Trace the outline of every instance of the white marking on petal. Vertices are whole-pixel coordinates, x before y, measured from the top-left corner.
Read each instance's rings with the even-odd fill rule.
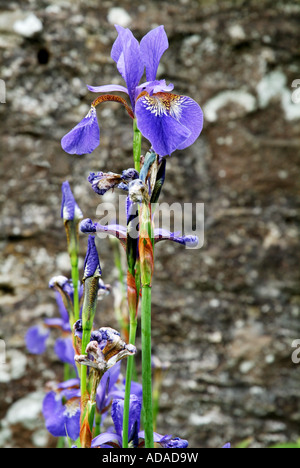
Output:
[[[79,399],[78,398],[74,398],[66,402],[65,407],[64,415],[65,415],[69,418],[71,418],[75,416],[78,411],[80,411]]]

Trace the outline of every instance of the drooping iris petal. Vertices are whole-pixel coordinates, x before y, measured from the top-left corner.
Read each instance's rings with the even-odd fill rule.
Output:
[[[144,64],[146,68],[146,77],[147,81],[151,81],[155,80],[160,60],[163,54],[169,47],[168,39],[163,26],[159,26],[148,33],[142,38],[140,45],[141,56]]]
[[[200,134],[203,126],[203,114],[199,105],[189,97],[176,95],[169,93],[158,93],[151,96],[147,93],[143,93],[138,99],[136,105],[136,115],[138,128],[141,132],[151,143],[155,152],[161,156],[169,155],[177,149],[183,149],[192,144]]]
[[[80,427],[80,396],[79,383],[78,379],[72,379],[61,384],[57,385],[56,389],[48,393],[44,398],[42,411],[44,416],[47,430],[54,436],[57,437],[67,436],[74,440],[75,440],[79,437]]]
[[[66,431],[66,435],[73,440],[75,440],[79,437],[80,431],[80,398],[74,398],[67,401],[65,406],[64,415],[65,425]]]
[[[57,437],[66,436],[65,426],[64,409],[60,395],[58,395],[53,391],[47,394],[44,399],[43,403],[43,407],[42,409],[45,420],[47,430],[54,436]]]
[[[91,448],[103,447],[105,445],[111,447],[110,443],[114,441],[118,441],[120,448],[122,445],[122,437],[114,433],[106,432],[105,432],[93,439],[91,446]]]
[[[93,106],[86,117],[75,127],[66,135],[63,137],[61,143],[62,147],[67,153],[80,155],[92,153],[100,144],[100,131],[98,123],[96,110]]]
[[[112,47],[111,55],[112,59],[116,62],[118,70],[122,76],[126,83],[133,110],[135,103],[135,90],[139,83],[143,74],[144,68],[140,53],[140,47],[139,43],[130,30],[118,25],[115,25],[118,35],[118,36]]]
[[[48,338],[50,334],[50,331],[46,327],[41,325],[42,326],[35,326],[30,328],[27,332],[25,338],[26,346],[30,353],[35,354],[41,354],[45,352],[46,348],[46,343]]]
[[[184,149],[193,144],[200,134],[202,130],[203,126],[203,113],[201,107],[194,100],[189,97],[185,96],[181,96],[181,104],[180,102],[181,112],[179,118],[178,117],[179,122],[191,131],[189,138],[177,147],[180,150]]]
[[[139,98],[136,104],[136,111],[137,125],[143,136],[149,140],[155,152],[161,156],[169,155],[181,146],[191,135],[191,131],[177,120],[174,116],[177,116],[180,110],[180,96],[173,95],[168,93],[163,93],[151,96],[147,94]]]

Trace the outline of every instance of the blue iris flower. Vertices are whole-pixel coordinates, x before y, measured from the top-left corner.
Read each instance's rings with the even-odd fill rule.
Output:
[[[124,399],[116,399],[112,401],[111,416],[114,424],[114,428],[97,436],[92,442],[92,448],[122,448],[123,415],[124,411]],[[141,394],[139,396],[132,394],[130,398],[129,424],[128,437],[129,446],[134,448],[143,447],[144,445],[144,432],[140,431],[141,411],[142,407]],[[179,449],[188,447],[188,441],[169,435],[164,436],[154,432],[154,442],[158,444],[163,448],[169,448],[167,449],[177,448]]]
[[[100,133],[95,106],[105,101],[117,101],[123,104],[131,117],[136,119],[137,126],[143,136],[149,140],[154,151],[162,157],[169,155],[177,149],[181,150],[193,144],[200,134],[203,126],[203,114],[199,105],[189,97],[171,93],[174,87],[172,83],[167,85],[165,80],[156,80],[158,67],[162,56],[169,46],[168,39],[163,26],[157,27],[144,36],[139,43],[130,30],[116,25],[118,36],[112,47],[111,56],[115,62],[118,70],[125,82],[127,87],[113,84],[101,86],[87,86],[90,91],[96,93],[122,92],[127,94],[131,104],[131,108],[125,99],[118,96],[105,94],[99,97],[93,102],[90,110],[86,117],[62,139],[62,147],[67,153],[80,155],[93,152],[100,144]],[[146,76],[146,81],[140,84],[145,70]]]

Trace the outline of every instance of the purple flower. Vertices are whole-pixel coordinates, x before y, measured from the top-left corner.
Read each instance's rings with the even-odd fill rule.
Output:
[[[67,153],[72,154],[82,155],[87,153],[91,153],[100,143],[100,130],[98,125],[96,109],[92,106],[89,112],[83,120],[76,126],[66,135],[62,139],[61,143],[62,147]]]
[[[116,443],[118,447],[122,448],[123,412],[124,414],[124,400],[116,399],[112,403],[111,414],[112,420],[113,418],[115,432],[105,432],[96,437],[92,442],[92,448],[104,447],[114,447]],[[128,440],[134,447],[138,447],[138,433],[140,425],[141,410],[142,404],[140,399],[133,394],[130,398],[129,423]]]
[[[45,319],[43,324],[34,326],[29,329],[26,334],[25,339],[26,345],[28,350],[33,354],[41,354],[45,352],[46,348],[46,344],[49,337],[51,328],[59,328],[66,339],[71,333],[68,314],[60,295],[57,291],[56,294],[56,300],[59,312],[60,312],[60,318]],[[73,358],[73,365],[74,363],[74,356]]]
[[[162,436],[156,433],[154,433],[154,442],[160,444],[162,448],[172,449],[176,449],[187,448],[188,446],[188,441],[177,437],[173,437],[170,435]]]
[[[152,95],[146,92],[137,100],[136,107],[136,111],[137,125],[143,136],[150,141],[155,152],[161,156],[169,155],[177,149],[182,150],[194,143],[200,134],[203,126],[203,115],[200,106],[193,100],[186,96],[181,96],[164,92],[160,92]]]
[[[98,410],[101,414],[107,410],[111,403],[113,395],[117,392],[116,384],[119,378],[120,374],[121,362],[119,362],[105,373],[102,377],[96,393],[96,402]]]
[[[79,437],[80,429],[80,398],[79,379],[71,379],[54,387],[45,397],[43,403],[43,409],[42,409],[45,420],[47,430],[55,437],[60,437],[67,436],[73,440],[75,440]]]
[[[30,353],[39,355],[44,353],[46,349],[46,344],[50,334],[49,328],[44,325],[37,325],[29,328],[25,336],[25,340],[27,348]]]
[[[92,103],[91,111],[85,119],[63,138],[62,143],[63,149],[71,154],[82,154],[92,152],[99,144],[99,129],[96,114],[95,107],[103,101],[114,100],[122,103],[131,117],[136,119],[138,129],[150,142],[154,151],[162,157],[170,154],[177,149],[181,150],[193,144],[200,134],[203,126],[203,114],[199,105],[191,97],[177,95],[170,92],[175,88],[172,84],[167,85],[165,80],[156,80],[157,70],[162,56],[168,47],[168,40],[163,26],[157,27],[144,36],[140,44],[133,35],[131,31],[120,26],[115,26],[119,35],[112,47],[111,56],[116,63],[117,68],[126,83],[126,87],[112,84],[101,86],[88,86],[89,91],[97,93],[123,92],[128,95],[131,103],[132,111],[128,107],[125,100],[117,96],[111,95],[102,95]],[[146,83],[139,84],[146,69]]]
[[[115,432],[105,432],[96,437],[92,442],[92,448],[105,447],[115,447],[122,448],[123,413],[124,413],[124,399],[113,399],[111,414],[114,424]],[[135,448],[144,446],[144,432],[140,430],[141,411],[142,405],[141,397],[131,394],[130,400],[129,421],[128,442],[130,446]],[[174,449],[175,448],[185,448],[189,445],[187,441],[170,435],[163,436],[157,433],[154,433],[154,441],[159,444],[164,448]]]
[[[70,364],[74,366],[74,353],[71,330],[69,320],[69,315],[65,305],[65,303],[73,304],[73,295],[74,291],[70,280],[63,276],[56,276],[51,279],[49,283],[49,287],[55,290],[55,295],[56,301],[60,315],[60,317],[49,318],[45,319],[43,323],[32,327],[27,332],[25,338],[26,346],[30,353],[35,354],[41,354],[45,352],[48,338],[49,338],[51,329],[55,328],[61,330],[61,337],[56,340],[54,347],[54,349],[58,357],[62,362]],[[83,291],[81,286],[79,293],[79,297],[81,298]],[[64,304],[63,296],[65,296],[65,302]]]
[[[62,199],[61,216],[64,220],[65,222],[68,221],[79,220],[83,218],[82,212],[81,211],[75,200],[68,181],[67,181],[62,184],[62,195],[63,195]]]
[[[88,246],[84,267],[84,280],[89,277],[97,277],[95,276],[101,277],[101,268],[98,254],[97,249],[95,244],[95,240],[94,236],[90,235],[88,239]]]

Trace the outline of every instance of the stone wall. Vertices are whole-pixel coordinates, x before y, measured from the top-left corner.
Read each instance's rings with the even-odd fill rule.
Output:
[[[163,201],[197,202],[205,204],[205,242],[202,250],[188,251],[177,245],[161,244],[157,247],[155,280],[153,290],[153,337],[155,354],[172,365],[164,381],[158,427],[159,433],[172,433],[188,439],[191,447],[219,447],[230,440],[234,445],[249,438],[250,447],[265,447],[274,443],[296,440],[300,434],[299,367],[291,361],[292,340],[300,338],[299,231],[300,104],[292,84],[300,75],[299,32],[300,2],[272,0],[243,1],[185,0],[172,2],[124,0],[120,12],[113,1],[45,0],[0,1],[0,78],[5,84],[5,97],[0,105],[0,315],[0,337],[6,344],[6,365],[0,365],[0,445],[4,447],[35,447],[54,446],[55,442],[44,429],[40,410],[46,382],[62,376],[62,368],[51,348],[43,357],[31,356],[24,347],[24,335],[28,327],[57,314],[53,294],[47,287],[49,279],[56,273],[69,274],[65,237],[60,217],[61,183],[68,178],[85,216],[95,219],[99,200],[85,179],[90,171],[119,171],[132,165],[130,150],[132,131],[130,119],[117,104],[106,104],[99,110],[102,144],[93,154],[81,158],[65,155],[60,146],[60,138],[85,115],[92,99],[84,84],[123,83],[109,54],[116,35],[113,22],[130,27],[139,40],[153,26],[164,24],[171,45],[163,58],[159,75],[174,84],[176,93],[189,95],[204,108],[205,123],[201,138],[184,152],[178,151],[169,159]],[[108,240],[99,246],[105,282],[113,284],[117,277]],[[101,303],[98,320],[101,325],[117,326],[111,296]],[[81,240],[83,262],[86,242],[84,236]]]

